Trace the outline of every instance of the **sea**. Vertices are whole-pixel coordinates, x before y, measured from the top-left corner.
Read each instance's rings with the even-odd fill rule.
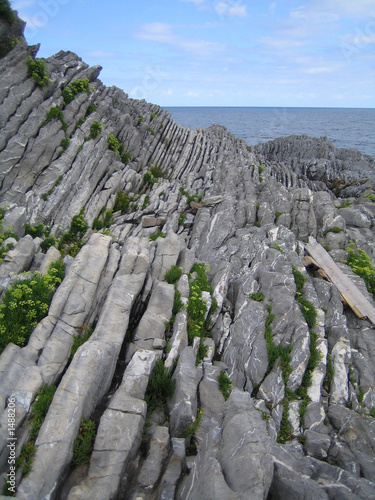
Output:
[[[191,129],[206,128],[213,124],[224,125],[232,134],[245,140],[248,145],[254,145],[284,136],[305,134],[312,137],[319,137],[326,136],[337,148],[354,148],[375,158],[375,108],[321,108],[261,107],[166,107],[173,119],[181,125]]]

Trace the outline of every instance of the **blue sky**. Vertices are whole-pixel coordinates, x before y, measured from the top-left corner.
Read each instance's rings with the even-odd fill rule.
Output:
[[[25,34],[29,44],[41,43],[39,57],[47,57],[61,50],[72,50],[90,65],[100,64],[103,68],[100,77],[104,84],[118,86],[131,96],[164,106],[208,106],[375,107],[375,0],[308,0],[304,1],[230,0],[135,0],[131,2],[84,0],[14,0],[11,5],[28,24]]]

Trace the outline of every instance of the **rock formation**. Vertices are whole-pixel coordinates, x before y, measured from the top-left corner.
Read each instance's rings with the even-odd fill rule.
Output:
[[[19,280],[48,272],[50,263],[62,257],[66,274],[44,315],[24,343],[10,342],[0,355],[0,463],[5,492],[11,487],[9,442],[16,442],[16,499],[221,499],[375,499],[375,328],[369,321],[358,318],[343,302],[335,286],[304,265],[305,245],[311,235],[319,241],[373,304],[373,296],[347,263],[349,243],[375,260],[375,207],[367,179],[362,185],[368,191],[346,190],[352,198],[339,199],[328,187],[339,179],[346,184],[373,176],[373,160],[356,152],[336,149],[325,140],[294,136],[251,148],[220,125],[204,130],[188,130],[172,120],[170,114],[158,106],[130,98],[118,88],[104,86],[98,78],[101,67],[89,67],[72,52],[60,52],[31,70],[36,50],[20,38],[0,60],[0,197],[4,215],[1,229],[14,231],[2,244],[14,247],[5,251],[0,269],[2,297]],[[55,387],[35,433],[36,406],[46,385]],[[8,427],[12,407],[15,411],[15,423]],[[32,449],[28,471],[25,467],[28,449]],[[78,460],[86,440],[88,454]],[[94,436],[84,438],[85,429],[94,429]],[[367,286],[371,280],[371,268],[367,266]],[[78,339],[83,345],[72,350]]]

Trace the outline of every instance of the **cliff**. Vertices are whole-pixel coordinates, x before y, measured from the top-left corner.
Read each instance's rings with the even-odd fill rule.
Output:
[[[337,288],[304,260],[308,238],[316,238],[372,305],[375,249],[375,199],[370,189],[373,160],[356,152],[336,149],[324,139],[289,137],[252,148],[219,125],[205,130],[189,130],[174,122],[161,107],[130,98],[117,87],[106,88],[98,78],[101,67],[89,67],[72,52],[61,52],[45,60],[34,59],[36,52],[22,38],[0,59],[0,189],[3,256],[0,275],[3,304],[0,314],[1,471],[6,482],[2,494],[17,490],[16,498],[23,499],[273,499],[375,499],[375,328],[367,319],[360,319],[343,303]],[[53,297],[37,316],[37,299],[27,295],[39,278]],[[24,308],[30,331],[10,325],[10,313],[18,315]],[[59,279],[49,266],[61,258],[66,266]],[[355,187],[337,199],[331,183],[339,190]],[[12,454],[19,459],[13,472]]]

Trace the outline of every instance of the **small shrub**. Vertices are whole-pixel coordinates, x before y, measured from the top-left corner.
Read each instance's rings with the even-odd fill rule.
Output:
[[[96,432],[96,426],[94,422],[82,416],[79,432],[74,442],[73,453],[73,462],[75,465],[89,463],[94,443]]]
[[[157,232],[155,234],[151,235],[150,234],[149,240],[151,241],[155,241],[158,237],[165,238],[166,236],[166,234],[162,232],[160,228],[158,228]]]
[[[132,157],[130,153],[126,152],[127,153],[120,154],[120,157],[123,164],[126,165],[132,160]]]
[[[292,435],[290,424],[288,419],[289,415],[289,404],[287,400],[283,400],[282,403],[284,408],[283,409],[283,414],[282,419],[280,425],[280,431],[278,435],[277,442],[280,443],[284,443],[290,439],[291,439]]]
[[[89,85],[89,79],[86,78],[82,79],[76,80],[70,83],[62,92],[62,96],[64,101],[64,105],[66,105],[73,101],[78,93],[91,91],[91,89]]]
[[[93,331],[92,327],[89,327],[85,333],[84,333],[80,336],[74,336],[73,345],[72,344],[69,360],[71,360],[74,356],[76,352],[90,337]]]
[[[99,219],[95,218],[93,222],[92,229],[100,231],[99,230],[103,229],[104,225],[102,221]]]
[[[261,176],[259,176],[259,181],[262,182],[263,181],[263,177]]]
[[[119,154],[120,143],[119,142],[117,138],[111,134],[109,134],[107,141],[108,145],[108,149],[109,149]]]
[[[157,117],[157,114],[153,113],[151,113],[150,116],[150,121],[151,121]]]
[[[180,312],[183,309],[184,305],[181,299],[181,293],[176,289],[175,291],[173,307],[172,312],[173,316],[177,315],[179,311]]]
[[[31,235],[33,239],[37,237],[42,238],[44,235],[49,234],[49,230],[41,223],[35,226],[32,226],[28,223],[26,223],[25,228],[25,235]]]
[[[337,226],[333,226],[332,228],[327,228],[323,233],[324,237],[325,236],[329,233],[331,232],[335,233],[339,233],[343,231],[342,229]]]
[[[202,408],[197,411],[197,416],[193,424],[189,425],[183,433],[181,437],[185,437],[193,436],[195,433],[200,424],[201,419],[203,412]]]
[[[137,121],[137,125],[139,125],[144,121],[144,117],[142,116],[140,116]]]
[[[230,377],[225,373],[227,372],[223,371],[219,374],[217,381],[218,379],[219,389],[223,395],[225,400],[228,400],[229,397],[231,392],[232,387],[232,383]]]
[[[0,19],[1,19],[5,20],[8,24],[12,24],[16,23],[17,19],[17,18],[14,12],[11,8],[11,6],[9,0],[1,0],[0,5]]]
[[[209,347],[204,344],[204,340],[201,336],[197,352],[196,359],[196,366],[198,366],[203,360],[207,355],[208,353]]]
[[[163,361],[160,358],[156,363],[149,380],[145,395],[145,401],[148,408],[148,412],[152,413],[157,407],[164,409],[168,398],[172,397],[175,389],[175,382],[172,378],[172,374],[168,369],[164,367]]]
[[[30,433],[30,437],[34,439],[38,436],[39,430],[43,423],[53,398],[56,390],[56,386],[50,385],[52,386],[44,386],[38,393],[37,398],[33,405],[32,410],[32,424]]]
[[[147,131],[151,133],[151,135],[155,135],[155,131],[149,127],[148,126]]]
[[[30,441],[24,445],[19,456],[16,460],[15,464],[17,469],[21,468],[23,465],[22,471],[22,475],[26,476],[30,473],[32,466],[33,459],[37,449],[33,441]]]
[[[342,204],[336,207],[338,209],[340,209],[352,206],[352,202],[348,201],[350,200],[345,200]]]
[[[123,215],[128,211],[131,200],[127,194],[123,191],[118,191],[116,195],[116,196],[114,207],[114,212],[121,211],[122,216]]]
[[[259,302],[263,302],[265,298],[264,294],[261,292],[256,292],[251,295],[251,299]]]
[[[43,123],[42,122],[42,127],[46,126],[49,122],[55,119],[56,119],[60,120],[62,127],[62,128],[65,132],[67,128],[67,125],[65,121],[64,122],[63,114],[62,110],[57,106],[56,107],[52,107],[47,114],[45,119]]]
[[[32,78],[37,85],[41,88],[46,85],[50,84],[50,81],[45,62],[39,59],[32,59],[30,55],[26,58],[26,62],[28,66],[28,76]]]
[[[285,213],[283,212],[277,212],[279,211],[275,212],[275,219],[279,219],[277,218],[279,217],[283,214]]]
[[[70,233],[75,237],[82,237],[86,232],[88,228],[88,225],[84,218],[83,214],[84,210],[82,209],[79,214],[75,215],[72,219],[70,226]]]
[[[64,152],[68,147],[70,143],[70,139],[68,137],[63,139],[62,140],[60,144],[63,149]]]
[[[186,215],[185,214],[181,214],[179,215],[178,224],[179,226],[183,226],[185,222],[186,218]]]
[[[150,168],[149,171],[155,179],[156,178],[166,178],[166,174],[160,167],[154,166]]]
[[[375,294],[375,268],[371,260],[365,251],[358,248],[354,248],[354,244],[346,249],[348,253],[347,264],[350,266],[354,273],[363,278],[365,282],[367,288],[370,293]]]
[[[54,246],[57,241],[53,236],[48,236],[42,241],[41,245],[41,249],[43,253],[46,253],[49,248],[53,246]]]
[[[149,202],[149,195],[146,195],[144,201],[142,205],[142,210],[143,210],[148,206]]]
[[[171,284],[175,284],[179,280],[182,275],[182,267],[178,267],[174,264],[166,273],[164,278],[167,283]]]
[[[373,195],[369,193],[368,193],[364,195],[364,198],[366,198],[373,202],[375,202],[375,195]]]
[[[96,121],[94,121],[91,126],[90,129],[90,133],[89,137],[90,139],[94,139],[98,137],[101,132],[102,128],[102,124],[100,122]]]
[[[86,118],[91,114],[97,110],[97,106],[94,104],[90,104],[92,105],[89,105],[86,111],[85,116]]]
[[[258,166],[258,170],[259,174],[262,174],[264,171],[264,167],[262,166]]]

